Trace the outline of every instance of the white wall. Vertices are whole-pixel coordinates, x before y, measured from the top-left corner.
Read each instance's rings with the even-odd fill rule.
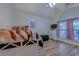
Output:
[[[49,19],[42,17],[29,14],[26,12],[15,10],[15,15],[14,13],[15,17],[15,25],[21,25],[19,26],[25,25],[29,25],[31,20],[34,20],[35,22],[36,27],[31,29],[33,30],[31,31],[38,32],[38,34],[49,34],[49,26],[50,28],[49,23]]]
[[[2,28],[6,28],[12,26],[13,14],[11,13],[13,13],[12,9],[13,11],[11,4],[6,4],[2,3],[2,5],[0,2],[0,30]]]
[[[59,12],[61,13],[57,13],[54,18],[53,18],[49,21],[51,21],[51,24],[57,23],[57,21],[59,21],[66,20],[70,18],[79,17],[79,5],[75,5],[77,6],[71,6],[71,8],[67,9],[66,8],[63,10]],[[57,15],[58,15],[58,16],[57,17]]]
[[[49,34],[49,26],[50,28],[49,24],[50,26],[49,22],[50,20],[46,18],[34,15],[28,14],[27,12],[23,12],[18,10],[14,10],[13,7],[13,5],[11,4],[7,4],[3,3],[5,4],[0,4],[0,29],[7,28],[12,26],[16,26],[21,25],[19,26],[24,25],[29,25],[31,20],[35,20],[36,24],[36,27],[32,29],[34,31],[39,33],[40,34]]]
[[[79,6],[78,6],[65,10],[60,16],[58,20],[57,18],[51,19],[51,23],[53,24],[58,22],[59,21],[66,20],[70,18],[72,18],[79,17]],[[53,32],[52,35],[55,35]]]
[[[79,17],[79,6],[78,6],[71,8],[65,11],[63,11],[65,12],[61,15],[60,20],[66,20],[70,18],[72,18]]]

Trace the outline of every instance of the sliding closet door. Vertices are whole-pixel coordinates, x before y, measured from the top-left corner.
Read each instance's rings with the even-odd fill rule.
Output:
[[[59,38],[62,39],[67,39],[67,22],[65,20],[64,22],[60,22],[59,25],[59,31],[58,29],[59,33]]]
[[[73,20],[73,39],[77,41],[79,41],[79,19],[75,19],[77,20]]]

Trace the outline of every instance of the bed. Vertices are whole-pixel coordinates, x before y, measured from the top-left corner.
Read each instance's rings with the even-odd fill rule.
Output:
[[[16,47],[25,46],[29,44],[34,44],[35,43],[36,45],[37,41],[35,40],[33,40],[33,38],[32,31],[30,30],[26,30],[25,26],[19,27],[18,25],[17,27],[13,27],[8,29],[0,29],[0,49],[3,50],[13,47]]]

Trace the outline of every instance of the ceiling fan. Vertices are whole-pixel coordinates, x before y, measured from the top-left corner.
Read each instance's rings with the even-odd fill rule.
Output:
[[[48,7],[52,8],[53,7],[57,4],[55,3],[48,3],[47,6]]]
[[[55,3],[49,3],[50,8],[51,7],[53,7],[57,4]]]

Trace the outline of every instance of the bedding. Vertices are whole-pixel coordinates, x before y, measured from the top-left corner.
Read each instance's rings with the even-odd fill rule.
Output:
[[[17,34],[16,30],[9,29],[11,30],[7,29],[0,29],[0,41],[1,45],[3,43],[14,43],[24,41],[28,39],[28,37],[26,33],[24,31],[20,30],[19,35]],[[25,39],[24,40],[24,38],[25,38]]]
[[[30,39],[31,38],[32,40],[32,32],[29,30],[23,30],[27,35],[28,39]]]
[[[8,43],[9,41],[13,41],[15,39],[12,39],[11,33],[6,29],[1,29],[0,32],[0,42],[2,43],[6,42],[4,43]]]
[[[19,27],[15,27],[7,29],[0,29],[0,44],[6,43],[4,44],[9,43],[14,43],[27,41],[32,40],[33,42],[32,38],[33,40],[32,35],[32,31],[28,29],[27,31],[24,27],[23,29],[18,26]]]
[[[24,41],[28,40],[28,34],[27,34],[22,30],[20,30],[16,32]]]
[[[0,49],[4,49],[10,45],[18,47],[16,46],[22,46],[23,45],[24,46],[30,43],[38,43],[36,42],[38,41],[34,40],[32,31],[28,29],[24,28],[26,27],[22,28],[18,26],[19,27],[15,27],[7,29],[0,29],[0,45],[4,44],[6,45],[2,47],[4,48],[0,48]],[[40,43],[38,45],[42,47],[43,47],[42,42],[38,42]],[[20,45],[15,44],[18,43]],[[10,43],[9,45],[7,44]]]
[[[15,32],[21,37],[22,37],[23,40],[26,41],[30,39],[32,39],[32,31],[28,29],[27,31],[25,27],[25,26],[20,27],[18,26],[19,27],[13,27],[13,29],[17,31]]]
[[[32,39],[33,35],[32,37],[33,34],[31,30],[26,28],[28,27],[26,26],[21,27],[22,30],[27,34],[28,34],[28,39],[32,38],[30,39]]]

